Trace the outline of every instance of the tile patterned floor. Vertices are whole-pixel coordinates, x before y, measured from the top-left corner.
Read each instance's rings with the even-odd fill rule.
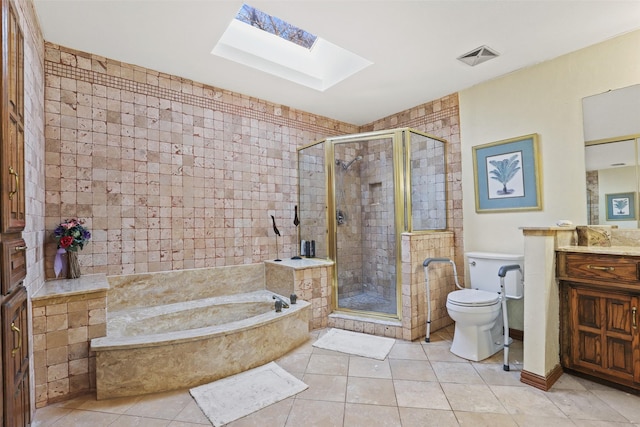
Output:
[[[306,391],[231,423],[229,427],[265,426],[275,427],[340,426],[348,427],[399,426],[431,426],[446,427],[450,426],[605,427],[640,427],[640,397],[566,374],[562,376],[549,392],[543,392],[519,382],[522,357],[522,343],[515,341],[510,352],[511,372],[502,371],[502,352],[482,362],[469,362],[450,353],[451,328],[433,333],[431,343],[397,341],[386,360],[380,361],[314,348],[311,343],[326,331],[314,331],[310,341],[277,361],[279,365],[310,385]],[[210,424],[186,390],[137,397],[97,401],[92,394],[37,410],[33,427],[118,426],[144,426],[193,427]]]

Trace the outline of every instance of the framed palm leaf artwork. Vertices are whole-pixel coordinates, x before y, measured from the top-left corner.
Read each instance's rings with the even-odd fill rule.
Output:
[[[606,207],[607,205],[606,220],[609,221],[634,220],[636,219],[635,198],[635,192],[624,193],[606,194]]]
[[[473,159],[475,183],[476,212],[498,212],[520,210],[542,210],[541,192],[541,178],[538,168],[539,163],[538,146],[538,134],[533,134],[473,147]]]

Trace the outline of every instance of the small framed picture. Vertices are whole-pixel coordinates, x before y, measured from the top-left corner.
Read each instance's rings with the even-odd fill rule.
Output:
[[[475,184],[476,212],[498,212],[524,210],[542,210],[540,182],[537,133],[524,136],[473,147],[473,160]]]
[[[624,193],[606,194],[606,205],[607,209],[606,216],[606,221],[631,220],[636,220],[635,196],[635,192]]]

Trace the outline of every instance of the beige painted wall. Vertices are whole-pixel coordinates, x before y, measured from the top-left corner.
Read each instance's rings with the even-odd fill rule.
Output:
[[[636,31],[470,88],[459,93],[462,159],[463,221],[465,251],[473,250],[523,253],[523,236],[519,227],[552,226],[560,219],[567,219],[579,224],[586,224],[586,194],[582,113],[582,98],[607,91],[640,83],[640,31]],[[543,209],[538,211],[507,213],[476,213],[475,209],[472,146],[524,135],[532,133],[539,134]],[[512,327],[522,327],[522,305],[510,313]]]
[[[465,250],[523,252],[522,226],[552,226],[559,219],[568,219],[577,224],[586,223],[586,208],[583,128],[581,101],[583,97],[639,83],[640,79],[640,30],[470,88],[459,93],[461,125],[464,232]],[[524,135],[531,133],[539,133],[543,204],[543,210],[517,213],[475,213],[472,153],[473,146]]]

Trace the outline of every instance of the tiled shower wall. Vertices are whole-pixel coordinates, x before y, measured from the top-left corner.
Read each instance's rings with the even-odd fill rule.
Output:
[[[392,139],[384,139],[368,141],[365,150],[361,188],[363,212],[361,234],[363,250],[362,270],[364,275],[364,291],[375,293],[386,300],[396,302],[396,261],[397,253],[396,246],[395,207],[395,185],[393,159],[393,148]]]
[[[457,94],[452,94],[442,98],[426,103],[381,119],[359,129],[360,132],[372,131],[405,127],[409,127],[443,139],[447,141],[445,149],[446,163],[446,194],[447,230],[454,232],[455,261],[457,265],[464,265],[464,249],[462,228],[463,213],[462,204],[461,167],[461,148],[459,122],[459,107]]]
[[[358,132],[358,127],[139,67],[47,43],[45,48],[46,170],[46,228],[49,233],[62,219],[78,216],[94,234],[92,240],[79,256],[84,274],[101,272],[111,275],[201,267],[243,264],[276,258],[276,249],[280,256],[290,257],[295,253],[296,232],[293,224],[294,206],[297,202],[297,164],[296,147],[327,137]],[[52,242],[47,246],[46,275],[51,278],[55,246]],[[283,238],[276,240],[269,215],[274,215]]]

